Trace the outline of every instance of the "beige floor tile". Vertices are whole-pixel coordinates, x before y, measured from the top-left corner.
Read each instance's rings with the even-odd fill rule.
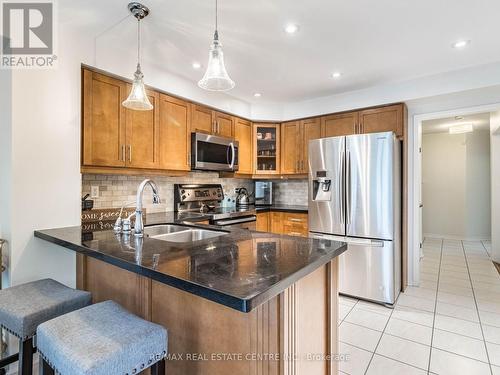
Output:
[[[489,342],[499,345],[500,345],[500,328],[488,325],[483,324],[482,326],[484,335],[484,339]]]
[[[437,281],[420,280],[419,287],[422,288],[431,290],[436,291],[437,289],[438,284]]]
[[[391,318],[395,318],[398,319],[431,327],[433,326],[434,315],[433,313],[404,306],[396,306],[394,310]]]
[[[426,371],[407,365],[389,358],[384,357],[377,354],[376,353],[370,364],[368,370],[366,374],[371,375],[427,375]]]
[[[432,312],[434,312],[435,308],[435,302],[432,300],[420,298],[403,294],[400,294],[397,302],[397,306],[404,306],[422,310]]]
[[[339,353],[348,357],[348,360],[339,362],[339,367],[340,371],[352,375],[362,375],[365,373],[371,358],[373,354],[368,351],[364,350],[345,343],[340,342],[339,345]]]
[[[489,357],[491,364],[498,366],[500,366],[500,345],[495,344],[488,342],[486,343]]]
[[[377,348],[376,353],[422,369],[427,370],[428,363],[429,359],[430,347],[394,336],[384,334]]]
[[[393,309],[387,307],[383,305],[370,302],[366,301],[359,301],[356,307],[361,309],[366,310],[388,316],[392,313]]]
[[[441,282],[439,285],[438,290],[441,292],[465,296],[468,297],[473,297],[473,293],[472,288],[466,287],[460,287],[449,283]]]
[[[348,313],[352,310],[353,306],[354,305],[345,305],[341,303],[339,305],[339,316],[340,320],[344,320]]]
[[[440,280],[440,282],[454,285],[458,287],[469,288],[471,288],[471,281],[467,279],[458,279],[453,277],[447,276],[440,276],[439,282]]]
[[[433,348],[431,353],[430,370],[433,373],[441,375],[486,375],[490,374],[490,368],[488,364],[451,353],[434,348]]]
[[[388,316],[361,309],[356,306],[347,316],[344,321],[380,331],[383,331],[387,322],[389,318]]]
[[[473,297],[463,296],[458,295],[439,291],[439,288],[438,290],[438,294],[437,299],[438,301],[446,303],[473,309],[477,308]]]
[[[420,343],[426,345],[431,345],[432,329],[433,328],[422,325],[402,320],[396,319],[392,317],[391,318],[384,332],[385,333],[402,338]]]
[[[483,337],[480,324],[474,322],[447,316],[443,315],[437,314],[435,320],[434,327],[443,330],[451,332],[470,337],[481,340],[483,339]]]
[[[479,322],[478,314],[476,309],[467,308],[438,301],[437,304],[436,313],[457,318],[471,321],[475,322]]]
[[[436,291],[418,287],[408,286],[403,294],[416,297],[421,298],[429,299],[434,301],[436,298]]]
[[[430,273],[420,272],[420,279],[423,280],[432,281],[436,282],[438,279],[438,273]]]
[[[485,311],[500,314],[500,303],[481,299],[482,298],[478,298],[476,299],[479,311]]]
[[[346,305],[354,306],[358,301],[359,300],[351,297],[340,295],[339,298],[339,303]]]
[[[478,360],[485,362],[488,362],[488,360],[483,340],[479,340],[438,329],[434,329],[432,345],[433,347]]]
[[[339,340],[345,343],[367,350],[371,352],[374,352],[380,338],[382,334],[381,332],[357,325],[344,321],[339,328]]]
[[[493,326],[498,327],[500,327],[500,314],[484,311],[479,310],[479,314],[481,319],[481,322],[484,326],[484,324]]]

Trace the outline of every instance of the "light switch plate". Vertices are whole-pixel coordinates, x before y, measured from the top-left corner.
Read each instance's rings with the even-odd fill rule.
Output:
[[[91,186],[91,198],[99,198],[99,186]]]

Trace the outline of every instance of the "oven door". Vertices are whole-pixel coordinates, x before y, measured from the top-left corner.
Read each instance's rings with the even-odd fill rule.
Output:
[[[192,169],[197,170],[228,171],[238,171],[238,150],[239,142],[229,138],[221,137],[200,133],[192,133],[191,140],[191,163]]]
[[[235,227],[239,228],[252,230],[256,230],[256,217],[257,216],[253,215],[252,216],[248,216],[235,218],[232,218],[216,220],[212,223],[215,225],[227,227]]]

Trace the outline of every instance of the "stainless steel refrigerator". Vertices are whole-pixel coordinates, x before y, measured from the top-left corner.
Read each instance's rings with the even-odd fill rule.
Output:
[[[309,141],[309,230],[312,237],[327,238],[348,242],[348,250],[339,257],[340,293],[386,304],[394,304],[399,294],[401,287],[401,159],[400,143],[392,132],[379,133],[327,138]]]

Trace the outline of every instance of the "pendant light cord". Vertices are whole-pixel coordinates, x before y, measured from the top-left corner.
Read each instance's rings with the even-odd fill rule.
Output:
[[[140,61],[141,43],[141,37],[140,33],[141,33],[140,23],[140,19],[138,17],[138,28],[137,39],[138,37],[137,44],[138,48],[137,53],[138,65],[140,65]]]
[[[215,8],[216,12],[215,17],[215,28],[217,32],[218,28],[218,0],[215,0],[216,5]]]

